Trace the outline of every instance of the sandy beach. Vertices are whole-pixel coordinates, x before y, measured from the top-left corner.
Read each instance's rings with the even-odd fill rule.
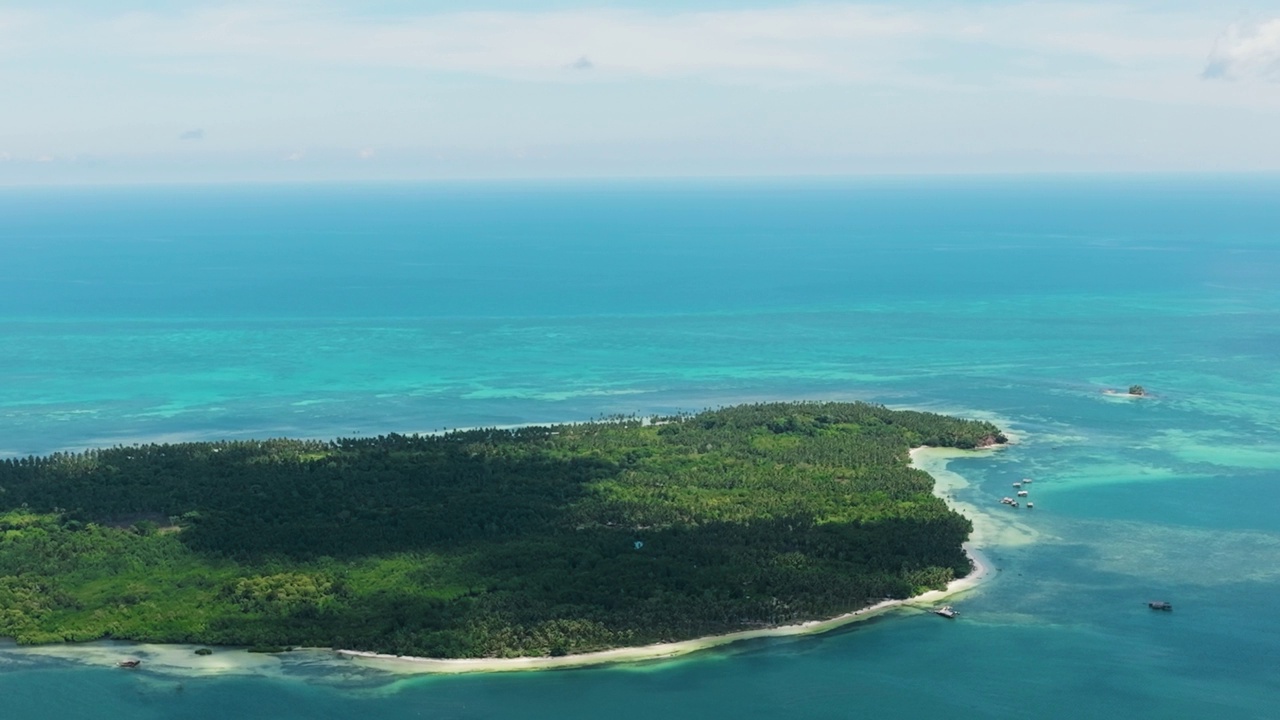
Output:
[[[708,649],[757,638],[780,637],[821,633],[884,614],[892,609],[908,606],[927,606],[975,587],[992,572],[990,562],[978,551],[966,544],[965,548],[974,564],[974,571],[965,577],[954,581],[944,590],[931,591],[908,599],[883,601],[859,610],[829,619],[674,642],[557,657],[438,659],[388,655],[361,651],[339,650],[339,654],[368,665],[393,672],[452,674],[479,672],[501,672],[558,669],[674,658]]]

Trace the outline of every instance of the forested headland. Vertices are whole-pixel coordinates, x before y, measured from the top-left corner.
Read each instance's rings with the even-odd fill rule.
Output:
[[[139,445],[0,461],[0,634],[27,643],[121,639],[232,645],[337,647],[431,657],[501,657],[562,654],[669,641],[835,616],[887,598],[902,598],[941,586],[971,570],[962,548],[972,524],[932,494],[932,477],[908,466],[908,449],[921,445],[972,448],[1006,441],[992,424],[859,403],[753,404],[669,418],[609,420],[582,424],[320,441],[282,440]]]

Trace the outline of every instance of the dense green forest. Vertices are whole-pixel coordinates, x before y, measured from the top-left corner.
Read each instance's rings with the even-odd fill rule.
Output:
[[[961,548],[972,526],[932,494],[932,478],[907,466],[907,449],[921,445],[967,448],[1005,442],[997,427],[986,423],[857,403],[750,404],[687,416],[512,429],[321,441],[278,440],[143,445],[0,461],[0,635],[36,643],[109,638],[210,644],[338,647],[437,657],[493,657],[559,654],[671,640],[833,616],[887,597],[901,598],[942,585],[971,567]]]

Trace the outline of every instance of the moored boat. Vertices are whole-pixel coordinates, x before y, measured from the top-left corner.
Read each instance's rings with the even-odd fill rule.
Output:
[[[949,605],[933,610],[933,613],[948,619],[955,619],[959,613],[952,606]]]

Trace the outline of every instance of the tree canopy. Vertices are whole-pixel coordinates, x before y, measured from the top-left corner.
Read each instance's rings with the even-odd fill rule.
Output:
[[[932,478],[907,466],[907,449],[922,445],[970,448],[1005,441],[993,424],[859,403],[771,403],[662,418],[622,419],[558,426],[456,431],[442,435],[139,445],[0,461],[0,633],[27,643],[109,638],[211,644],[328,646],[437,657],[545,655],[664,641],[832,616],[890,597],[907,597],[970,571],[961,546],[972,526],[932,494]]]

